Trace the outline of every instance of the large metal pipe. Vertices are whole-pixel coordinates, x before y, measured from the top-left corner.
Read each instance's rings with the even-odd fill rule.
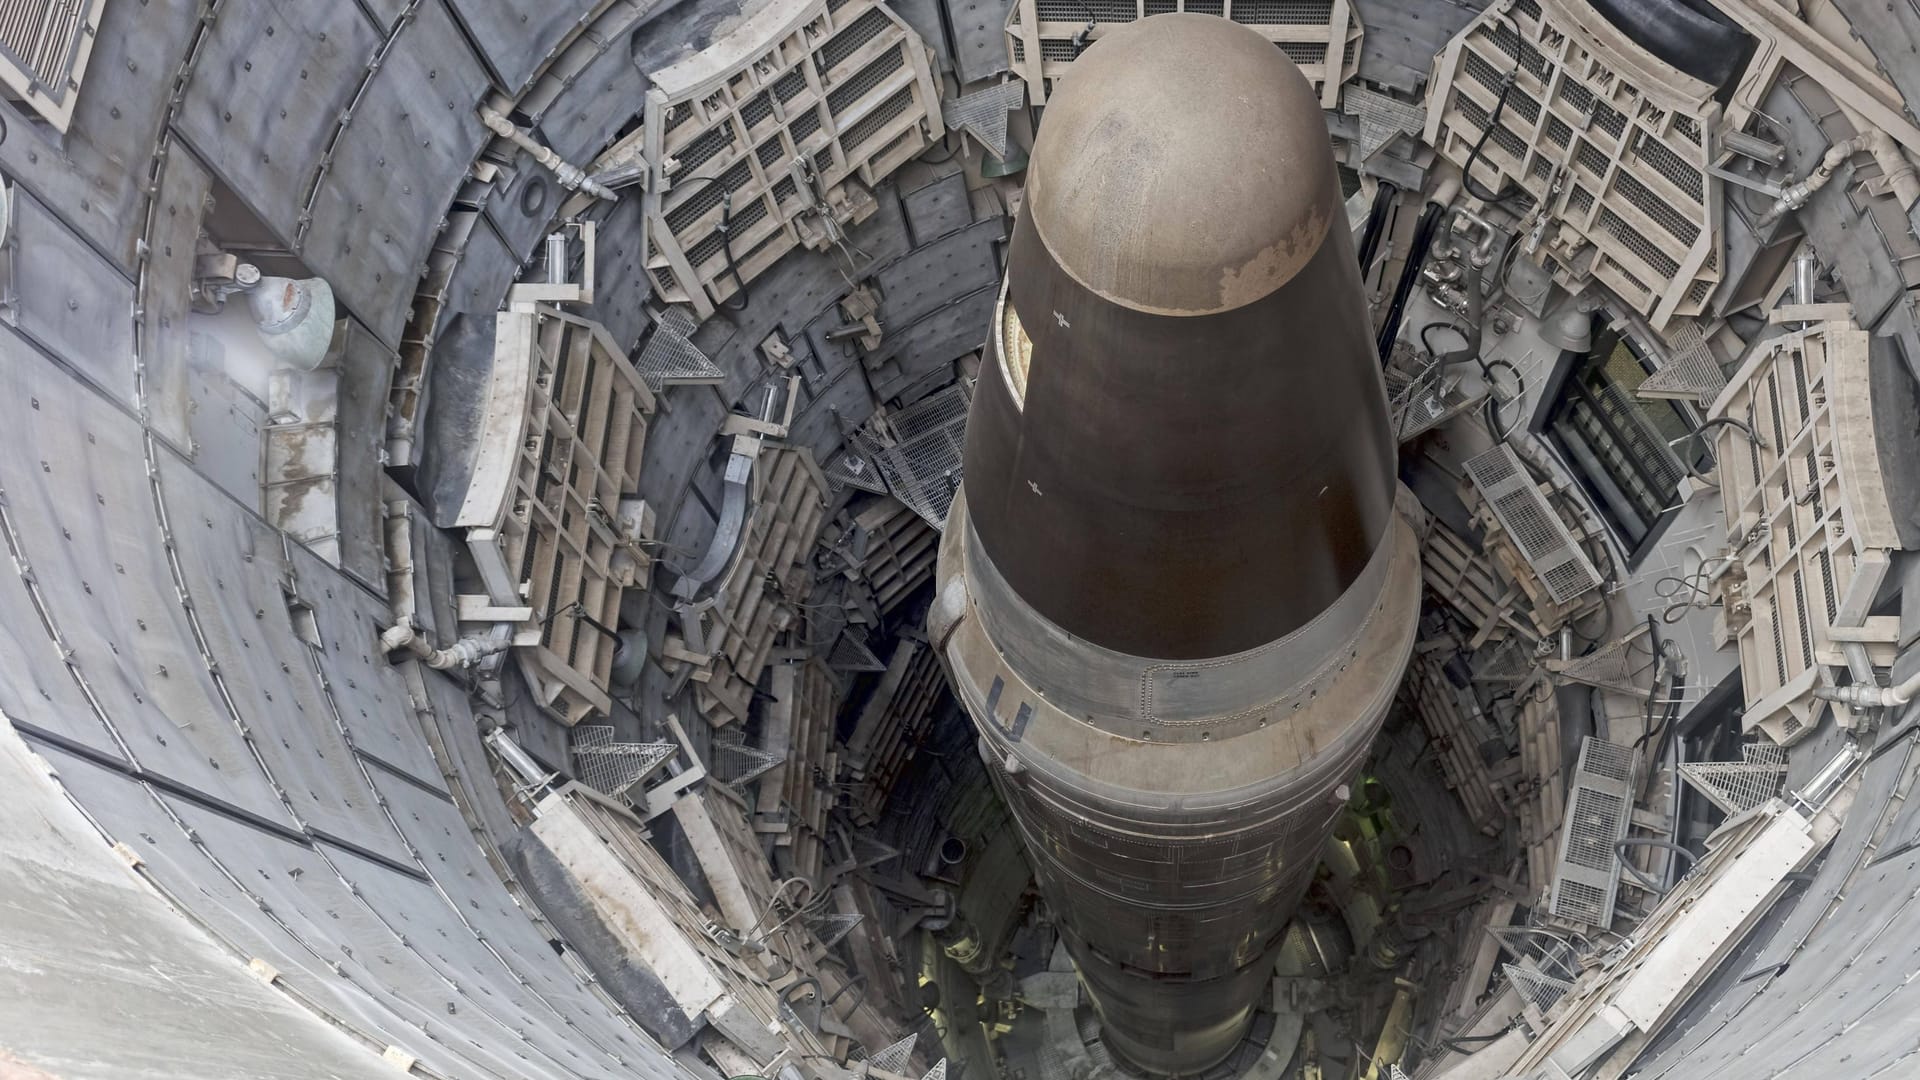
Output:
[[[1338,789],[1360,765],[1404,670],[1418,609],[1418,554],[1409,528],[1394,514],[1395,462],[1377,356],[1322,113],[1306,78],[1259,34],[1218,17],[1175,13],[1112,29],[1090,46],[1052,97],[1029,163],[1026,198],[971,415],[963,486],[945,528],[930,633],[980,734],[979,747],[1022,833],[1037,880],[1102,1020],[1106,1046],[1135,1068],[1168,1076],[1197,1074],[1233,1051],[1271,980],[1274,955],[1341,805]]]

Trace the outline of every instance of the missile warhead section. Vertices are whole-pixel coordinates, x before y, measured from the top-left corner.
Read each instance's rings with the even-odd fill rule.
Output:
[[[1311,85],[1281,51],[1253,31],[1212,15],[1167,14],[1109,29],[1082,54],[1049,101],[1033,151],[1005,285],[971,411],[963,485],[945,528],[929,632],[980,732],[979,748],[1021,831],[1038,883],[1101,1018],[1106,1046],[1138,1071],[1192,1076],[1225,1058],[1245,1034],[1290,918],[1403,673],[1413,641],[1420,589],[1416,538],[1394,511],[1395,460],[1383,384],[1324,119]]]

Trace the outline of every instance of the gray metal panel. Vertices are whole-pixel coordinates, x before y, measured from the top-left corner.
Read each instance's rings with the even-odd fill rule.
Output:
[[[446,209],[487,135],[472,111],[486,87],[486,77],[447,14],[437,2],[423,3],[389,52],[355,109],[355,120],[345,129],[315,198],[312,227],[301,251],[308,265],[328,279],[338,296],[388,345],[397,345],[432,240],[442,223]]]
[[[214,170],[286,244],[294,242],[307,195],[344,111],[352,100],[382,39],[357,6],[350,3],[310,3],[299,0],[257,0],[244,9],[226,8],[208,33],[174,124]]]
[[[998,294],[997,286],[989,286],[952,301],[910,326],[893,330],[883,345],[883,351],[894,363],[891,369],[874,373],[875,394],[884,400],[896,396],[920,379],[965,354],[981,347],[984,342],[993,306]]]
[[[383,603],[343,578],[340,573],[304,547],[292,544],[290,566],[297,597],[311,607],[322,644],[316,657],[349,739],[358,752],[373,757],[429,788],[444,790],[442,772],[422,738],[412,714],[413,707],[403,675],[380,653],[378,635],[392,621]]]
[[[15,192],[13,227],[13,285],[18,297],[20,330],[124,403],[132,403],[134,384],[133,320],[135,291],[132,282],[64,226],[49,209],[30,196]]]
[[[435,339],[439,340],[441,330],[456,313],[472,313],[486,320],[502,307],[517,270],[517,261],[491,228],[481,225],[472,231],[465,248],[448,281],[447,293]],[[429,363],[434,363],[438,356],[430,358]]]
[[[292,826],[230,718],[222,708],[173,585],[145,471],[140,431],[134,421],[36,355],[9,334],[0,334],[0,468],[0,488],[6,491],[8,515],[55,629],[90,691],[139,765],[268,819]],[[94,749],[115,754],[116,743],[90,714],[47,714],[52,730]]]
[[[407,853],[372,796],[315,678],[307,647],[298,639],[281,582],[286,577],[280,535],[170,455],[160,458],[162,489],[171,521],[190,539],[177,547],[180,568],[199,626],[235,712],[251,731],[263,768],[301,822],[319,832],[400,861]]]
[[[505,843],[519,834],[519,828],[503,800],[495,796],[497,791],[492,785],[492,763],[480,739],[480,729],[466,691],[450,673],[423,668],[421,672],[430,701],[431,720],[440,736],[436,744],[447,763],[447,771],[464,790],[482,792],[481,797],[466,799],[463,805],[481,824],[488,839],[495,844]]]
[[[1365,33],[1358,59],[1360,78],[1409,92],[1426,82],[1434,57],[1486,4],[1486,0],[1433,0],[1413,5],[1401,0],[1354,0],[1353,10]]]
[[[716,447],[714,435],[726,412],[718,398],[706,386],[673,387],[664,394],[671,407],[658,413],[650,424],[645,450],[645,465],[639,481],[639,495],[652,503],[661,522],[670,522],[684,496],[692,475]],[[669,553],[663,560],[670,565],[682,565],[681,558]],[[697,554],[686,558],[683,565],[690,567],[698,561]]]
[[[1858,167],[1848,163],[1835,173],[1833,180],[1794,214],[1824,266],[1830,267],[1836,280],[1844,281],[1857,323],[1867,329],[1875,328],[1897,299],[1903,297],[1910,284],[1908,262],[1914,243],[1909,224],[1898,212],[1897,200],[1856,197]],[[1786,149],[1786,166],[1798,177],[1815,168],[1831,143],[1853,133],[1831,95],[1813,79],[1796,74],[1778,81],[1763,99],[1762,109],[1782,122],[1776,133]]]
[[[139,185],[127,163],[93,163],[100,175],[91,175],[78,147],[71,155],[64,151],[57,131],[40,121],[28,108],[0,98],[0,125],[4,126],[6,138],[0,140],[0,171],[18,192],[29,193],[48,204],[60,206],[73,227],[103,251],[120,251],[131,247],[142,223],[138,213],[125,213],[116,197],[129,186],[137,191]],[[150,82],[130,81],[130,92],[150,93]],[[84,137],[77,126],[69,137],[77,142]],[[92,98],[91,91],[80,98],[82,107]]]
[[[993,218],[918,246],[908,254],[879,269],[875,275],[881,291],[880,320],[889,331],[912,324],[961,297],[987,287],[997,286],[1000,274],[996,253],[1004,234],[1004,222]],[[976,345],[986,337],[987,324],[984,320],[978,327]],[[882,341],[882,355],[897,352]]]
[[[621,33],[608,38],[605,50],[586,63],[583,69],[538,118],[540,135],[566,160],[583,164],[595,157],[638,112],[649,84],[646,76],[631,59],[628,47],[629,34]]]
[[[1920,40],[1920,11],[1911,0],[1870,3],[1863,0],[1834,0],[1833,5],[1850,23],[1850,32],[1874,55],[1880,69],[1904,99],[1909,114],[1920,99],[1920,64],[1914,61],[1914,43]]]
[[[191,277],[202,207],[212,185],[212,176],[183,142],[174,141],[160,173],[148,250],[147,291],[142,298],[141,361],[144,367],[145,401],[155,431],[181,448],[188,446],[192,404],[188,389],[190,299],[185,284]]]
[[[6,137],[0,144],[0,164],[10,179],[20,179],[35,195],[60,208],[61,215],[124,269],[132,268],[145,214],[147,170],[169,101],[172,82],[197,23],[195,0],[151,0],[138,4],[106,4],[70,129],[64,140],[44,124],[13,112],[11,104],[1,111]]]
[[[455,313],[438,328],[427,374],[420,431],[422,438],[414,486],[435,524],[442,528],[451,527],[463,502],[472,475],[489,377],[492,372],[495,316],[491,313]]]
[[[248,972],[115,857],[95,829],[28,755],[29,748],[0,726],[0,885],[0,971],[0,1045],[7,1047],[7,1062],[22,1075],[133,1076],[161,1080],[207,1080],[267,1076],[303,1080],[376,1075],[386,1068],[373,1052]],[[8,662],[0,657],[0,685],[8,681]]]
[[[504,168],[488,190],[482,206],[486,217],[512,252],[515,264],[526,263],[549,230],[549,226],[569,194],[558,182],[551,171],[540,165],[523,151],[515,156],[511,165]],[[638,188],[629,190],[629,201],[639,202]]]
[[[99,753],[119,761],[125,761],[60,658],[57,644],[45,633],[26,584],[9,563],[0,563],[0,716],[15,722],[31,723],[84,744]],[[2,508],[9,517],[14,511]]]
[[[256,958],[274,968],[281,985],[321,1016],[378,1046],[397,1046],[444,1075],[514,1077],[506,1066],[480,1067],[489,1057],[462,1041],[450,1046],[462,1031],[456,994],[428,971],[395,934],[378,924],[318,849],[257,830],[184,801],[158,795],[144,786],[49,747],[35,746],[58,768],[62,783],[105,833],[138,856],[148,877],[234,955],[236,965]]]
[[[421,852],[427,871],[443,889],[464,891],[459,914],[511,968],[526,980],[527,987],[559,1015],[565,1015],[581,1043],[579,1062],[589,1076],[610,1065],[606,1055],[612,1052],[625,1061],[618,1074],[666,1078],[679,1070],[633,1023],[589,991],[584,971],[570,971],[503,889],[468,890],[460,883],[489,880],[494,873],[455,806],[391,775],[377,773],[374,779],[411,843]]]
[[[948,42],[941,14],[942,0],[888,0],[888,6],[905,21],[908,25],[934,53],[934,69],[936,74],[953,68],[952,50]]]
[[[495,968],[482,948],[461,946],[456,922],[430,884],[331,848],[310,848],[256,831],[169,798],[171,810],[196,832],[210,855],[229,866],[261,868],[246,879],[246,889],[265,899],[276,921],[319,958],[347,957],[359,970],[350,983],[412,1025],[428,1017],[425,1034],[441,1043],[441,1052],[465,1072],[481,1069],[498,1076],[564,1075],[526,1045],[540,1020],[505,1003],[513,981]],[[423,1035],[408,1030],[394,1041],[410,1053]],[[300,967],[322,979],[329,972],[300,957]]]
[[[626,195],[597,226],[596,247],[596,301],[592,308],[592,317],[601,322],[622,349],[632,350],[647,324],[644,305],[651,292],[651,278],[644,272],[645,254],[642,201],[638,189],[629,189]]]
[[[864,381],[851,365],[842,365],[834,370],[826,381],[809,381],[806,398],[791,427],[788,440],[790,444],[811,447],[817,461],[824,464],[845,441],[835,415],[845,424],[860,425],[871,415],[874,403]]]
[[[349,319],[344,351],[340,361],[337,404],[337,462],[336,497],[340,531],[339,546],[343,569],[380,595],[386,593],[383,483],[388,392],[398,358],[358,323]]]
[[[599,0],[448,0],[452,9],[470,35],[502,87],[517,95],[556,49],[600,4]]]
[[[1870,979],[1905,979],[1905,967],[1883,963],[1886,958],[1910,956],[1920,930],[1912,899],[1912,852],[1875,867],[1872,840],[1884,830],[1881,849],[1888,849],[1920,808],[1896,798],[1896,790],[1911,783],[1912,760],[1905,745],[1868,762],[1847,818],[1811,882],[1756,959],[1742,965],[1746,981],[1734,984],[1721,999],[1699,1001],[1695,1026],[1641,1064],[1645,1078],[1741,1076],[1740,1067],[1752,1062],[1789,1063],[1822,1046],[1820,1031],[1863,1015],[1885,994],[1867,994],[1847,984],[1854,970]],[[1858,1053],[1845,1070],[1846,1075],[1870,1075],[1875,1059]],[[1830,1073],[1838,1054],[1829,1046],[1822,1054]]]
[[[964,173],[956,172],[901,195],[901,200],[914,244],[925,244],[972,223],[972,211]]]
[[[1010,0],[944,0],[954,36],[952,51],[955,69],[962,87],[1009,70],[1004,28],[1011,5]]]
[[[413,0],[356,0],[360,5],[383,31],[389,29],[413,4]]]

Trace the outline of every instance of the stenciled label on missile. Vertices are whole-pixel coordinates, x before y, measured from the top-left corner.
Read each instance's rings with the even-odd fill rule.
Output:
[[[1011,723],[1004,722],[998,712],[998,706],[1005,687],[1004,678],[995,676],[986,698],[985,705],[986,714],[992,719],[993,723],[1003,731],[1011,741],[1020,741],[1033,712],[1031,704],[1022,702],[1016,712]]]

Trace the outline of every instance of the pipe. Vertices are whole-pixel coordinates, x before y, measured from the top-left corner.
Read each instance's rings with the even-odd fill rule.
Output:
[[[1482,263],[1473,260],[1472,267],[1464,275],[1463,289],[1465,300],[1464,325],[1460,330],[1464,340],[1463,347],[1450,351],[1437,359],[1444,369],[1448,365],[1479,360],[1483,338],[1483,320],[1484,302],[1481,272]],[[1489,376],[1489,394],[1492,388]]]
[[[1864,133],[1867,139],[1867,148],[1881,168],[1885,179],[1898,201],[1902,212],[1909,211],[1920,198],[1920,176],[1916,175],[1915,167],[1892,136],[1878,128],[1870,128]]]
[[[1816,166],[1802,179],[1785,187],[1779,197],[1760,218],[1757,223],[1760,228],[1768,227],[1788,212],[1800,209],[1831,180],[1833,175],[1846,160],[1856,153],[1872,148],[1875,133],[1882,139],[1890,139],[1884,132],[1871,129],[1830,146]],[[1912,171],[1909,166],[1906,171],[1910,175]]]
[[[1841,703],[1858,708],[1865,707],[1888,707],[1909,704],[1920,691],[1920,671],[1900,682],[1886,687],[1862,683],[1856,683],[1842,687],[1820,687],[1813,690],[1816,699]]]
[[[553,778],[553,774],[543,768],[500,728],[485,733],[484,740],[520,778],[526,788],[542,788]]]
[[[616,201],[618,197],[611,189],[589,177],[582,169],[568,162],[550,148],[534,139],[500,112],[490,107],[482,106],[478,112],[483,123],[497,135],[507,139],[527,152],[537,161],[551,170],[562,185],[571,190],[582,191],[598,199]]]
[[[381,634],[380,641],[385,651],[407,650],[424,661],[429,667],[440,670],[468,667],[487,656],[505,651],[511,643],[511,633],[500,633],[498,627],[494,632],[464,637],[446,649],[438,649],[419,635],[411,624],[403,622],[394,625]]]
[[[1494,228],[1483,218],[1468,208],[1455,208],[1449,228],[1450,234],[1458,241],[1463,221],[1471,230],[1478,233],[1479,239],[1468,256],[1468,262],[1474,269],[1483,269],[1490,264],[1492,257],[1492,248],[1496,235]]]

